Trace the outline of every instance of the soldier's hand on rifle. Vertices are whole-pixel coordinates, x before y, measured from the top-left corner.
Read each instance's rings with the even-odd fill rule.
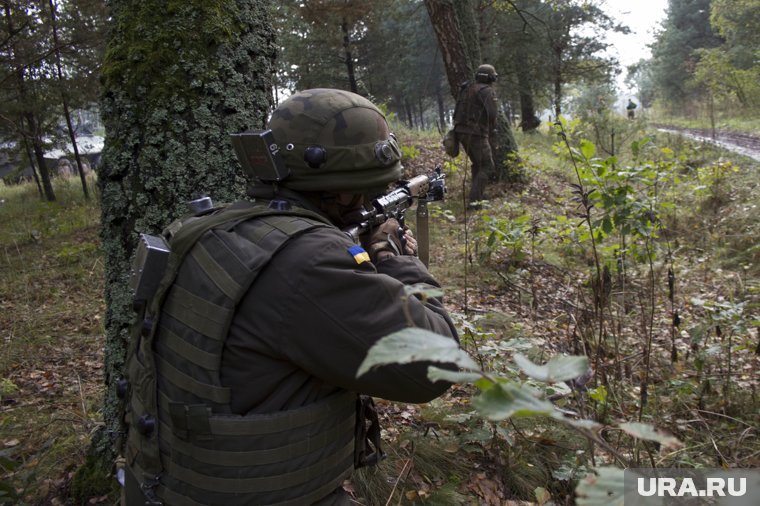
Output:
[[[413,235],[411,230],[407,227],[404,227],[404,237],[405,239],[404,254],[413,256],[417,256],[418,248],[417,240]]]
[[[375,229],[372,233],[369,240],[368,250],[373,263],[378,263],[388,258],[402,254],[402,250],[406,255],[409,247],[409,240],[405,238],[406,245],[403,244],[400,234],[400,227],[399,222],[395,219],[391,218],[386,221]],[[413,238],[414,243],[413,250],[416,251],[416,242]],[[408,234],[402,233],[406,238]]]

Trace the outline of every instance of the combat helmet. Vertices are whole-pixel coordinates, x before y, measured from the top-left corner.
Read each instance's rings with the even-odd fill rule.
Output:
[[[280,184],[295,191],[334,191],[358,193],[385,187],[390,183],[399,179],[402,173],[401,154],[397,141],[391,133],[386,119],[382,112],[367,99],[350,92],[334,89],[311,89],[296,93],[280,104],[274,111],[268,125],[291,174]]]
[[[475,76],[477,82],[487,83],[496,82],[498,75],[493,66],[488,64],[483,64],[478,67]]]

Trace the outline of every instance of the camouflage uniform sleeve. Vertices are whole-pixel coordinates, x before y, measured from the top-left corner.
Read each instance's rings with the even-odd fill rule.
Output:
[[[481,97],[488,120],[488,134],[489,136],[496,130],[496,122],[498,111],[498,100],[495,91],[492,86],[485,86],[481,92]]]
[[[356,372],[371,346],[381,338],[408,326],[403,297],[405,284],[420,283],[437,284],[420,262],[412,257],[391,258],[381,263],[380,273],[370,261],[357,260],[350,250],[355,245],[336,229],[321,228],[292,240],[274,259],[254,286],[259,293],[272,295],[250,310],[260,313],[262,318],[272,317],[268,338],[272,347],[288,361],[327,383],[348,390],[401,402],[428,402],[443,393],[450,385],[444,382],[431,383],[427,378],[427,363],[384,366],[356,379]],[[414,297],[408,301],[408,312],[414,325],[456,339],[456,330],[440,301],[422,302]]]

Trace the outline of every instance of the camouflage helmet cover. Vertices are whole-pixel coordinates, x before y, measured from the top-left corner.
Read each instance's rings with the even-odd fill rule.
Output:
[[[476,79],[480,82],[493,82],[497,80],[498,75],[495,70],[494,66],[487,64],[483,64],[478,67],[476,73]]]
[[[296,93],[280,104],[274,111],[268,125],[291,173],[281,184],[288,188],[299,191],[340,191],[360,193],[371,189],[382,188],[401,177],[402,172],[400,147],[390,132],[386,119],[382,112],[368,100],[354,93],[335,89],[311,89]]]

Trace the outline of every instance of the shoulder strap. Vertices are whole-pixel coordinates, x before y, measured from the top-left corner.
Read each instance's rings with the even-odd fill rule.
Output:
[[[201,236],[211,229],[221,226],[230,226],[257,217],[280,215],[298,216],[318,221],[326,224],[330,224],[328,219],[316,213],[300,208],[285,211],[256,206],[246,202],[240,202],[226,208],[215,214],[191,222],[180,228],[171,240],[171,252],[165,273],[150,306],[150,313],[156,315],[162,305],[168,289],[170,288],[185,257]]]

